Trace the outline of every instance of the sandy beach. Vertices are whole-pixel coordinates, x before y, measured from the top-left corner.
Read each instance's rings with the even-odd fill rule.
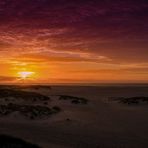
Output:
[[[61,110],[59,113],[44,118],[30,119],[23,117],[22,115],[15,112],[7,116],[0,117],[0,133],[12,136],[21,138],[27,141],[38,145],[43,148],[107,148],[144,148],[148,146],[148,116],[147,118],[148,110],[148,105],[127,105],[112,101],[109,101],[108,98],[113,97],[123,97],[144,96],[148,96],[148,86],[99,86],[95,86],[91,87],[87,86],[82,87],[78,86],[54,86],[49,89],[44,88],[34,89],[25,89],[25,91],[37,92],[41,94],[45,94],[46,96],[50,97],[50,101],[45,105],[48,107],[55,106],[59,106]],[[70,100],[59,100],[59,95],[64,95],[73,96],[81,98],[85,98],[88,100],[87,104],[75,104],[70,102]]]

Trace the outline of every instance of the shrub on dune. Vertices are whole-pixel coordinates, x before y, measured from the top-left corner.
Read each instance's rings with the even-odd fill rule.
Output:
[[[76,104],[87,104],[88,102],[88,100],[84,98],[71,96],[64,95],[60,95],[59,100],[71,100],[71,103]]]
[[[123,104],[129,104],[127,105],[135,104],[148,103],[148,97],[131,97],[123,98],[125,97],[121,97],[113,99],[113,101],[116,101]]]
[[[61,108],[57,106],[54,106],[53,108],[52,106],[52,110],[56,112],[60,112],[61,110]]]

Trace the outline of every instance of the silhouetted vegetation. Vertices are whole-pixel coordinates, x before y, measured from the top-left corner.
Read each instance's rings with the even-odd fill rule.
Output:
[[[20,105],[11,103],[7,105],[0,105],[0,114],[1,116],[5,116],[10,114],[14,112],[18,112],[26,117],[30,118],[31,119],[41,118],[50,116],[50,115],[60,112],[61,109],[58,107],[54,107],[50,109],[50,108],[43,106],[37,105],[33,106],[35,105]]]
[[[144,96],[140,97],[131,97],[123,98],[125,97],[114,98],[113,100],[123,104],[129,104],[127,105],[134,104],[148,104],[148,97],[142,97]]]
[[[31,101],[35,102],[36,101],[43,101],[50,100],[50,97],[44,95],[38,94],[40,93],[26,91],[18,90],[8,89],[0,88],[0,99],[5,99],[5,101],[8,101],[12,99],[13,96],[15,99],[20,99],[18,100],[22,99],[26,101],[28,100]]]
[[[4,135],[0,135],[0,148],[42,148],[34,144],[32,144],[21,139],[12,137],[10,136]]]
[[[76,104],[87,104],[88,102],[88,100],[84,98],[71,96],[64,95],[60,95],[59,100],[71,100],[71,103]]]
[[[56,112],[62,111],[61,110],[61,108],[57,106],[55,106],[51,108]]]

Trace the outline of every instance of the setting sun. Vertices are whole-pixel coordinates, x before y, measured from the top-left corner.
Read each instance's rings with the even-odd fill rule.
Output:
[[[25,79],[29,78],[33,76],[34,72],[26,71],[21,71],[23,72],[18,72],[19,76],[21,79]]]

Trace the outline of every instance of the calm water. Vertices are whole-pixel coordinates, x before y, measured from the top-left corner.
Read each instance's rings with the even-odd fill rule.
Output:
[[[98,86],[52,86],[52,88],[51,92],[54,94],[65,94],[82,96],[98,97],[119,97],[142,96],[148,96],[148,85],[102,85]]]

